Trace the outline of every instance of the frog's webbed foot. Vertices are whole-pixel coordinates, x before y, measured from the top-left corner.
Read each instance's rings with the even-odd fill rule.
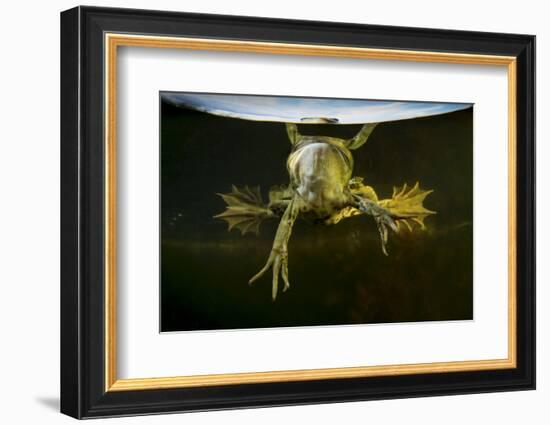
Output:
[[[290,287],[288,275],[288,241],[292,231],[292,227],[297,217],[299,210],[296,199],[292,199],[286,208],[279,224],[273,245],[267,261],[263,268],[249,280],[249,284],[253,283],[265,274],[271,267],[272,271],[272,299],[275,300],[278,292],[279,278],[280,274],[284,282],[283,292]]]
[[[214,216],[214,218],[222,219],[228,223],[228,230],[230,231],[234,228],[240,230],[243,235],[249,232],[258,234],[261,222],[267,218],[272,218],[277,215],[263,202],[259,187],[248,187],[250,186],[238,187],[232,184],[232,191],[224,194],[220,193],[218,194],[225,202],[227,206],[225,211]]]
[[[392,215],[397,221],[398,229],[402,223],[412,232],[412,226],[415,222],[421,229],[425,229],[424,218],[437,213],[424,207],[423,203],[425,199],[434,190],[426,190],[420,189],[418,181],[412,188],[408,188],[406,183],[401,187],[394,187],[393,191],[392,198],[380,200],[379,205],[390,211]]]

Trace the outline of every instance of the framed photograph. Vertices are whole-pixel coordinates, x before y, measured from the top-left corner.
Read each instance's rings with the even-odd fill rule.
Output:
[[[535,267],[534,98],[535,36],[119,9],[79,7],[61,13],[61,190],[62,194],[61,365],[61,412],[79,418],[535,389]]]

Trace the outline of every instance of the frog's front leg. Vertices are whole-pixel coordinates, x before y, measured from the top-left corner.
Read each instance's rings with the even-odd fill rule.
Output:
[[[388,255],[386,248],[386,245],[388,237],[388,227],[397,233],[398,228],[391,212],[387,209],[381,206],[376,202],[363,196],[352,194],[352,198],[356,208],[364,213],[372,216],[376,223],[381,241],[382,250],[385,255]]]
[[[249,281],[250,285],[266,273],[272,267],[272,297],[274,301],[277,295],[278,289],[279,274],[282,276],[284,283],[283,291],[285,291],[290,287],[288,276],[288,242],[291,235],[293,225],[297,217],[300,210],[299,203],[299,199],[295,196],[288,205],[282,217],[277,230],[270,254],[264,267],[254,276]]]

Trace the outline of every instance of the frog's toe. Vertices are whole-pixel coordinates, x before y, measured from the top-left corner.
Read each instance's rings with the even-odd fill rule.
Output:
[[[271,265],[271,261],[269,259],[268,261],[262,269],[248,281],[248,284],[251,285],[261,277],[264,275]]]
[[[290,285],[288,277],[288,259],[284,258],[282,262],[282,268],[281,273],[284,283],[283,292],[285,292],[289,289]]]

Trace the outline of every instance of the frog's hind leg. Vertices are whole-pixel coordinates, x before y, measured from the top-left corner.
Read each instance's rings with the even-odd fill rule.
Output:
[[[240,188],[233,185],[231,192],[224,194],[219,194],[227,205],[226,210],[223,212],[214,216],[227,222],[229,231],[235,228],[241,231],[243,235],[249,232],[258,234],[260,225],[264,219],[276,217],[277,215],[268,205],[264,204],[259,187],[251,187],[245,186]]]

